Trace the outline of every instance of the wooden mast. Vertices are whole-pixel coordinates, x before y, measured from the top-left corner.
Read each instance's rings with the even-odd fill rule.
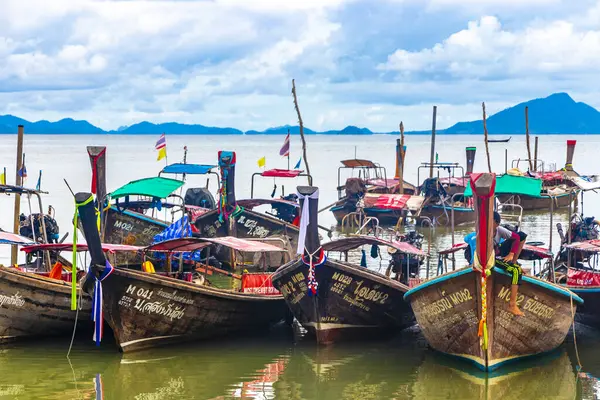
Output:
[[[24,125],[18,125],[17,147],[16,162],[16,171],[15,186],[22,187],[22,178],[19,173],[22,167],[23,161],[23,149]],[[20,222],[20,196],[17,192],[15,195],[14,208],[13,233],[19,234]],[[18,258],[18,246],[14,245],[11,248],[11,265],[17,264]]]
[[[398,193],[403,195],[404,191],[403,185],[404,181],[403,177],[404,163],[405,154],[404,137],[404,129],[403,122],[400,122],[399,128],[400,130],[400,139],[397,139],[396,150],[396,171],[395,178],[398,179]]]
[[[488,172],[490,173],[492,172],[490,158],[488,140],[488,134],[486,122],[486,113],[485,104],[483,101],[482,103],[483,119],[484,139],[485,146],[487,159],[488,168]]]
[[[295,80],[292,78],[292,91],[295,109],[297,113],[299,125],[300,134],[301,138],[303,151],[304,163],[306,167],[307,173],[310,177],[311,174],[307,158],[306,142],[304,137],[303,122],[299,108],[297,97],[295,84]]]
[[[534,170],[532,157],[531,154],[530,140],[529,129],[528,108],[526,105],[525,110],[525,117],[526,137],[526,143],[528,156],[529,164],[529,170],[532,171]]]
[[[432,129],[431,140],[430,161],[430,178],[433,178],[433,170],[434,170],[433,166],[435,158],[435,142],[436,128],[437,106],[433,106],[433,112]]]

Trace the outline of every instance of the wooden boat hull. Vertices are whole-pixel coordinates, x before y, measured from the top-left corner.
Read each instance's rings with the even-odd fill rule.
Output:
[[[287,308],[282,296],[272,296],[242,293],[202,286],[166,277],[131,270],[115,269],[102,283],[103,290],[104,318],[113,330],[116,341],[122,351],[127,352],[169,344],[219,337],[241,331],[247,333],[255,330],[264,329],[286,318]],[[86,290],[91,293],[91,277],[87,277]]]
[[[395,225],[402,216],[406,214],[406,212],[397,210],[372,208],[365,208],[363,209],[366,216],[371,217],[376,217],[381,225]],[[335,206],[331,210],[338,224],[341,225],[344,218],[350,211],[342,206]]]
[[[145,246],[152,244],[154,236],[163,231],[169,224],[159,220],[148,217],[142,214],[126,210],[121,212],[111,208],[107,212],[104,243],[123,244]],[[288,237],[293,248],[297,245],[299,231],[297,227],[283,222],[273,217],[249,210],[244,210],[238,216],[232,217],[235,221],[235,236],[244,239],[257,239],[269,237]],[[198,217],[195,223],[202,237],[220,237],[229,235],[226,225],[218,221],[218,210],[212,210]],[[140,263],[141,258],[137,254],[118,254],[119,263],[127,264]],[[230,258],[230,251],[220,247],[214,255],[221,261],[229,262]]]
[[[451,207],[447,206],[446,207],[438,205],[426,205],[421,211],[420,216],[426,216],[434,220],[434,219],[440,222],[440,224],[449,226],[451,222],[451,215],[452,211]],[[476,218],[476,214],[473,209],[460,207],[454,209],[454,224],[457,225],[470,223],[474,223]]]
[[[579,306],[577,310],[577,314],[575,316],[575,320],[579,323],[596,329],[600,329],[600,287],[587,287],[565,286],[570,290],[576,294],[584,300],[584,304]]]
[[[106,213],[104,229],[104,243],[144,246],[150,245],[153,241],[154,236],[163,231],[170,225],[163,221],[149,217],[143,214],[128,210],[118,211],[114,207],[108,209]]]
[[[357,268],[341,262],[329,260],[315,268],[315,276],[318,283],[317,295],[308,295],[307,279],[309,266],[300,260],[283,266],[275,272],[272,279],[273,284],[282,294],[295,317],[308,332],[315,336],[318,344],[331,344],[339,341],[363,339],[383,336],[414,325],[414,316],[408,303],[404,302],[402,298],[408,287],[365,268]]]
[[[63,335],[67,336],[72,333],[76,320],[76,311],[71,311],[71,287],[69,283],[47,278],[31,273],[19,271],[15,269],[0,266],[0,343],[28,338],[58,336]],[[92,327],[91,318],[91,299],[85,293],[82,297],[81,309],[77,318],[78,325]]]
[[[427,341],[437,351],[464,359],[484,370],[493,370],[507,363],[553,350],[563,342],[570,328],[577,306],[581,299],[571,292],[560,287],[525,275],[519,290],[518,304],[525,315],[518,318],[508,311],[511,281],[510,276],[495,267],[487,281],[487,319],[488,341],[487,349],[483,349],[478,331],[481,314],[481,273],[471,268],[465,268],[436,278],[411,289],[405,297],[411,303],[417,320]]]
[[[567,194],[560,195],[553,198],[539,198],[522,195],[500,194],[497,197],[501,203],[511,201],[511,197],[516,197],[513,201],[517,204],[522,206],[524,210],[550,210],[551,201],[554,201],[554,209],[564,208],[568,207],[571,199],[569,195]]]

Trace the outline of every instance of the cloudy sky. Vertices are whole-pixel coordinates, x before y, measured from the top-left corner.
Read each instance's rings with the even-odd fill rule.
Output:
[[[297,122],[290,94],[291,78],[295,78],[305,125],[318,130],[341,128],[347,125],[365,126],[376,131],[392,131],[402,119],[408,131],[431,127],[431,105],[438,104],[438,126],[446,127],[458,121],[480,118],[480,102],[484,100],[490,113],[519,102],[564,90],[580,101],[600,107],[600,0],[238,0],[160,1],[2,0],[0,19],[0,114],[13,114],[30,120],[72,118],[85,119],[107,130],[145,120],[156,122],[173,121],[258,130]]]

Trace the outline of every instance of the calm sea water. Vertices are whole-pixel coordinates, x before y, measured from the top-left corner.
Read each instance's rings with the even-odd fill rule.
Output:
[[[0,398],[14,399],[95,398],[116,399],[222,399],[230,398],[287,399],[484,399],[519,398],[591,399],[600,397],[600,386],[595,377],[600,377],[600,333],[577,327],[576,339],[584,373],[575,373],[577,362],[572,334],[557,354],[505,372],[502,376],[486,376],[459,363],[452,362],[430,351],[418,331],[405,332],[391,342],[322,348],[285,329],[278,329],[266,338],[237,338],[194,346],[175,347],[122,356],[109,339],[96,349],[90,339],[78,335],[70,361],[66,357],[68,341],[52,339],[0,348]],[[107,161],[108,189],[112,190],[132,180],[156,175],[165,163],[156,161],[155,136],[35,136],[25,137],[26,166],[29,175],[26,185],[35,187],[39,170],[43,171],[42,188],[50,193],[43,198],[44,207],[54,206],[62,234],[72,231],[73,199],[63,179],[76,191],[89,191],[91,176],[85,145],[108,145]],[[182,161],[184,145],[188,146],[188,162],[216,164],[218,150],[237,151],[237,192],[239,198],[249,197],[252,173],[260,171],[255,161],[266,155],[267,168],[287,168],[287,161],[278,155],[283,137],[253,136],[167,136],[169,162]],[[309,136],[308,140],[308,159],[315,185],[320,186],[320,205],[335,202],[339,160],[353,157],[372,159],[386,167],[390,176],[394,172],[395,138],[391,136]],[[437,136],[438,160],[465,163],[464,147],[477,146],[475,171],[487,169],[483,139],[473,136]],[[429,159],[429,136],[408,136],[405,179],[413,183],[422,180],[427,170],[417,170],[420,163]],[[596,156],[600,148],[600,136],[577,136],[574,164],[576,170],[585,175],[599,172]],[[492,167],[497,172],[504,171],[507,148],[509,169],[512,159],[527,158],[523,137],[514,137],[509,144],[490,144]],[[541,136],[539,158],[560,168],[565,162],[567,136]],[[550,231],[548,214],[538,213],[524,216],[523,228],[532,239],[548,243]],[[258,177],[255,183],[255,197],[270,197],[276,183],[278,195],[291,192],[305,180],[275,181]],[[9,184],[14,181],[16,136],[2,134],[0,144],[0,168],[7,166]],[[437,251],[450,246],[452,241],[449,229],[438,228],[433,232],[421,229],[426,238],[424,249],[430,248],[434,261]],[[13,199],[2,197],[0,201],[0,228],[11,230]],[[585,196],[584,209],[588,216],[600,216],[598,194],[590,193]],[[293,136],[291,164],[295,164],[301,154],[299,138]],[[320,223],[328,227],[336,223],[330,212],[320,214]],[[192,177],[187,182],[193,186],[205,185],[206,177]],[[9,263],[9,248],[0,248],[0,263]],[[472,228],[461,226],[456,233],[456,243]],[[554,222],[565,222],[566,214],[557,212]],[[28,213],[29,203],[23,198],[21,209]],[[370,268],[379,268],[379,262],[370,260]],[[554,234],[555,251],[559,239]],[[37,213],[37,205],[32,201],[33,210]]]

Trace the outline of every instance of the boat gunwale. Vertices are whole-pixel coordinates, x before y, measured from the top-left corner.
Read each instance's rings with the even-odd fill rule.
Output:
[[[111,275],[116,274],[124,278],[133,279],[138,279],[153,284],[158,284],[198,294],[204,295],[221,297],[233,300],[266,301],[283,301],[283,295],[266,295],[254,293],[234,292],[227,289],[223,289],[199,285],[167,276],[152,274],[136,270],[115,268]],[[105,266],[97,266],[98,269],[103,271]]]
[[[580,304],[584,304],[584,300],[571,290],[560,285],[551,283],[544,280],[526,275],[523,275],[522,280],[559,294],[568,298],[573,298],[573,300]],[[412,295],[418,291],[426,288],[440,282],[457,277],[461,276],[469,272],[475,272],[479,271],[471,267],[464,267],[464,268],[444,274],[423,283],[411,289],[403,296],[406,301]],[[509,273],[497,267],[493,267],[492,270],[503,275],[510,276]]]

